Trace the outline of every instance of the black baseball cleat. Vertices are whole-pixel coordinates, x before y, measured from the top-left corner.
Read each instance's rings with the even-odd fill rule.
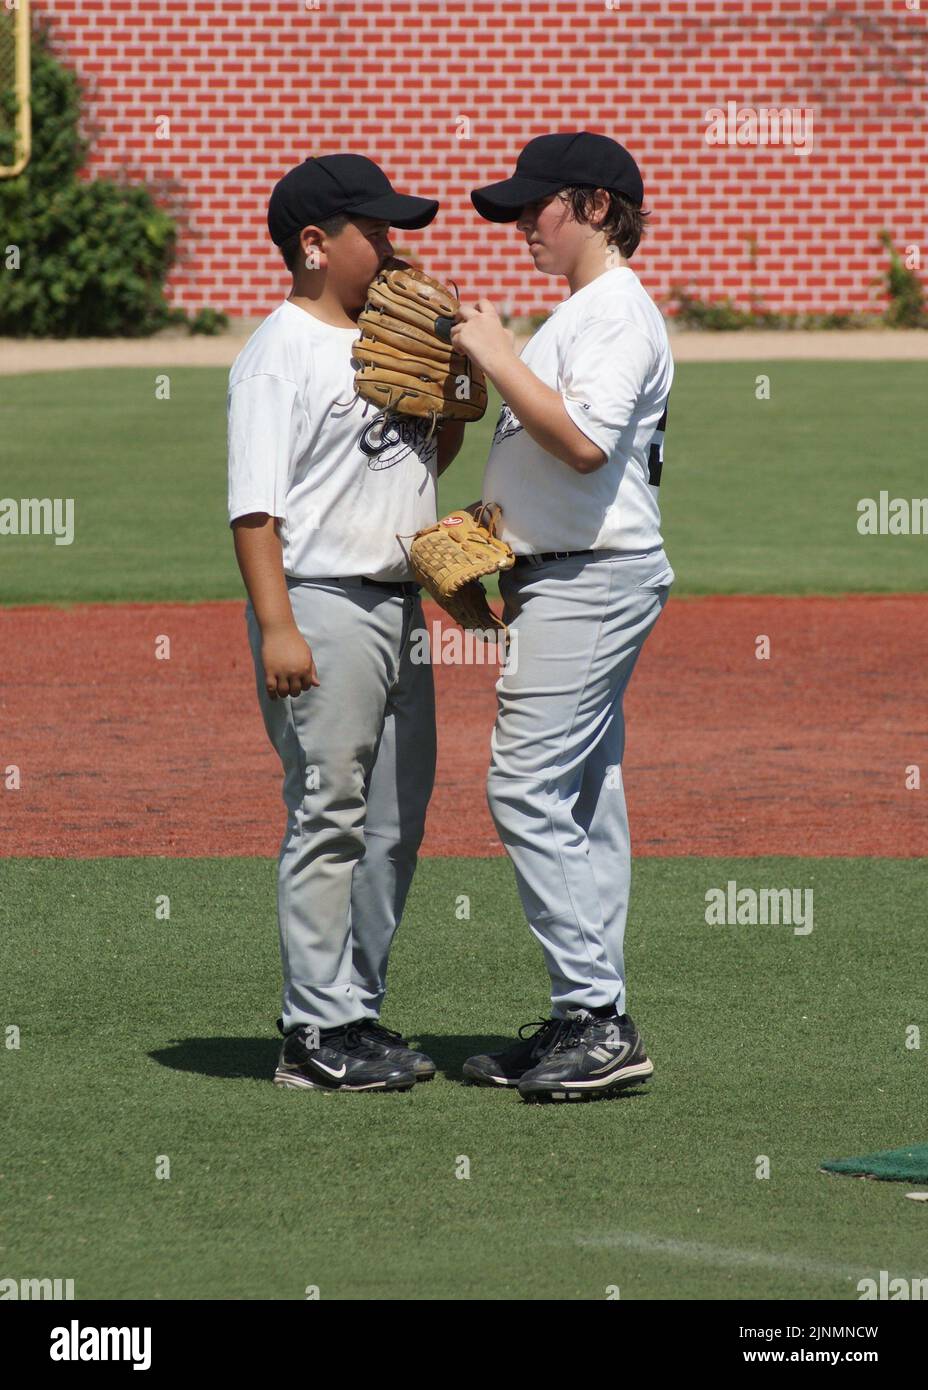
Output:
[[[538,1065],[525,1072],[518,1083],[519,1093],[525,1101],[547,1101],[592,1099],[612,1094],[627,1086],[646,1081],[653,1075],[653,1065],[646,1054],[643,1042],[636,1026],[628,1014],[600,1019],[583,1009],[570,1011],[563,1028]]]
[[[408,1091],[415,1085],[417,1075],[407,1066],[402,1067],[384,1057],[381,1050],[373,1047],[362,1034],[359,1021],[339,1027],[321,1030],[308,1025],[299,1026],[285,1035],[273,1083],[288,1088],[334,1091]]]
[[[551,1018],[522,1025],[519,1029],[519,1041],[499,1053],[477,1055],[466,1060],[462,1067],[464,1079],[473,1084],[506,1088],[515,1088],[524,1074],[540,1062],[565,1026],[564,1020]],[[535,1029],[533,1033],[526,1036],[527,1029]]]
[[[426,1054],[410,1047],[407,1041],[400,1033],[387,1029],[377,1019],[365,1018],[354,1025],[360,1035],[371,1048],[386,1061],[403,1070],[412,1071],[417,1081],[428,1081],[436,1076],[436,1063]]]

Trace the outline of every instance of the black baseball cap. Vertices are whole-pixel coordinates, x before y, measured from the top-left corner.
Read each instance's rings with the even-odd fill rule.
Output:
[[[643,180],[635,160],[623,146],[606,136],[585,131],[544,135],[532,139],[519,154],[514,177],[472,191],[470,197],[479,215],[487,220],[502,223],[516,220],[525,205],[557,193],[567,186],[601,188],[624,195],[639,208],[644,200]]]
[[[307,225],[323,221],[338,214],[355,214],[385,221],[391,225],[407,229],[419,229],[431,222],[438,211],[439,201],[396,193],[386,174],[371,160],[361,155],[346,153],[307,158],[277,181],[269,200],[267,221],[272,240],[278,247]]]

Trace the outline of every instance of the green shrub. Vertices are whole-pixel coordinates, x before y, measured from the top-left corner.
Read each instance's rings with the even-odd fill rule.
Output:
[[[188,325],[191,334],[216,335],[227,329],[229,321],[226,314],[209,306],[204,306],[189,320]]]
[[[878,315],[839,310],[819,313],[781,312],[768,309],[753,296],[749,308],[741,308],[728,298],[710,302],[704,301],[693,295],[683,285],[674,285],[663,302],[665,306],[674,307],[673,322],[680,327],[706,331],[734,331],[748,329],[763,329],[781,331],[808,330],[835,330],[856,329],[877,326],[884,320]]]
[[[890,263],[885,275],[885,289],[890,301],[883,315],[885,321],[890,327],[928,328],[928,318],[924,303],[924,290],[919,276],[911,269],[907,267],[893,244],[889,231],[884,228],[879,232],[879,240],[889,253]]]
[[[728,297],[712,302],[707,302],[690,293],[686,286],[677,284],[671,287],[665,301],[668,306],[675,307],[674,322],[682,327],[708,331],[732,331],[758,326],[753,311],[739,308]]]
[[[807,329],[824,331],[861,329],[879,326],[880,319],[872,313],[862,313],[854,311],[837,310],[819,313],[809,313],[802,316],[798,326]]]
[[[79,130],[81,87],[78,78],[53,57],[47,22],[33,28],[31,65],[33,142],[30,162],[18,177],[0,180],[0,252],[9,246],[19,247],[19,269],[0,268],[0,333],[16,336],[146,336],[166,325],[171,314],[162,288],[175,254],[176,230],[173,218],[157,204],[146,187],[109,179],[82,180],[77,177],[89,149]]]

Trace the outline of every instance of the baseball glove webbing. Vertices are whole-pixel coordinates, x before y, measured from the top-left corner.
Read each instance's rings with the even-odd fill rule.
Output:
[[[451,345],[450,333],[460,306],[458,298],[445,286],[424,273],[398,262],[388,262],[369,286],[367,302],[357,322],[363,334],[353,347],[353,355],[360,364],[355,376],[356,388],[361,396],[383,410],[430,420],[433,430],[436,422],[452,419],[470,422],[480,419],[486,411],[487,394],[482,372]]]
[[[498,506],[483,503],[443,517],[439,522],[416,533],[409,548],[410,563],[416,579],[454,620],[466,629],[495,634],[506,631],[506,626],[490,608],[480,579],[487,575],[511,568],[516,558],[509,545],[495,535],[502,512]]]

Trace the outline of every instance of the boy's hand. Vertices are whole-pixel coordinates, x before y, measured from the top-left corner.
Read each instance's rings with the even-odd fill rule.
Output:
[[[267,629],[262,636],[261,656],[264,669],[267,693],[271,699],[293,697],[320,684],[311,650],[295,624]]]
[[[492,375],[491,365],[501,357],[514,355],[514,334],[504,327],[493,304],[487,300],[480,300],[474,307],[462,305],[458,315],[458,322],[451,328],[451,339],[454,347],[474,360],[479,366]]]

